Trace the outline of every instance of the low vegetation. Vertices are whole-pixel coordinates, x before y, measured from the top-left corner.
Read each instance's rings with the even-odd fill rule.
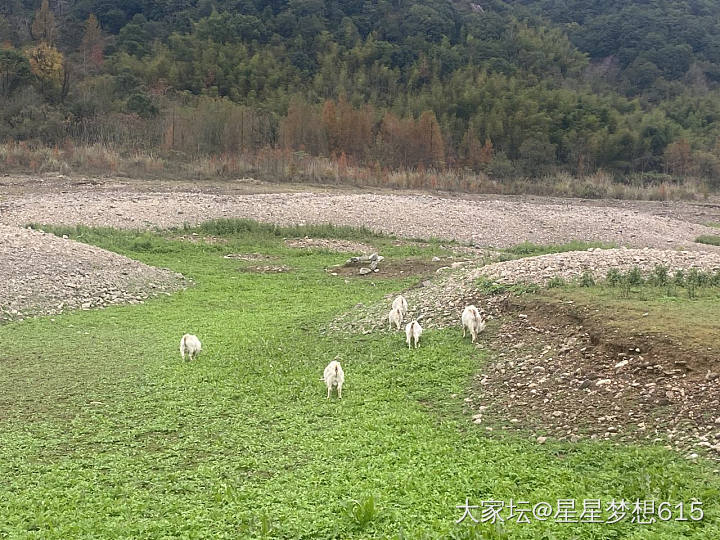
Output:
[[[554,253],[560,253],[572,251],[581,251],[589,249],[609,249],[617,247],[617,245],[597,242],[572,241],[564,244],[554,245],[540,245],[530,242],[523,242],[502,251],[516,258],[544,255]]]
[[[655,277],[627,286],[628,273],[619,284],[611,285],[605,281],[587,287],[576,284],[565,284],[542,291],[539,297],[552,301],[565,301],[572,300],[575,304],[588,306],[604,314],[604,331],[609,335],[616,329],[623,335],[643,334],[669,336],[685,346],[706,352],[717,347],[718,321],[720,317],[720,273],[713,276],[697,273],[679,277],[680,283],[673,277],[660,284]]]
[[[720,246],[720,236],[716,235],[702,235],[696,239],[696,242],[711,245]]]
[[[658,446],[622,446],[593,442],[537,444],[521,435],[488,431],[463,413],[463,402],[474,374],[482,372],[486,354],[461,338],[459,330],[427,331],[418,350],[408,350],[399,334],[331,335],[319,332],[331,318],[357,304],[377,301],[412,284],[414,279],[346,280],[323,271],[346,255],[286,247],[276,228],[219,222],[204,229],[223,236],[223,245],[175,240],[176,232],[139,233],[106,229],[46,228],[194,278],[195,288],[141,305],[77,312],[0,326],[0,473],[2,477],[0,534],[10,537],[66,538],[71,537],[362,538],[594,538],[600,535],[665,539],[720,537],[720,483],[709,462],[691,462]],[[485,500],[550,501],[593,498],[682,502],[703,501],[703,521],[671,521],[642,525],[626,519],[615,525],[530,520],[529,524],[455,524],[463,513],[456,506]],[[294,269],[280,274],[238,273],[243,262],[222,257],[227,253],[262,253]],[[438,254],[439,246],[393,245],[392,241],[344,229],[339,234],[380,244],[387,259]],[[326,400],[321,370],[336,354],[341,357],[346,378],[342,399]],[[198,334],[204,349],[196,362],[181,362],[178,341],[184,332]]]

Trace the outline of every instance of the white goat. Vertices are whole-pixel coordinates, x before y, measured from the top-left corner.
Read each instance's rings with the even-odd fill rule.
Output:
[[[469,330],[472,338],[472,343],[476,342],[478,334],[484,329],[486,323],[478,309],[473,305],[469,305],[464,310],[462,314],[463,338],[466,336],[466,329]]]
[[[407,324],[405,329],[406,337],[406,341],[408,345],[408,348],[412,348],[412,345],[414,341],[414,347],[417,348],[419,343],[419,340],[423,330],[417,320],[414,320]]]
[[[394,310],[395,308],[399,309],[403,318],[408,312],[408,304],[404,296],[400,295],[393,300],[392,307]]]
[[[328,390],[327,399],[329,399],[333,387],[337,387],[338,397],[342,400],[342,387],[344,383],[344,372],[338,360],[332,360],[327,366],[324,371],[324,380]]]
[[[192,360],[196,358],[198,354],[202,349],[200,340],[194,335],[186,334],[182,336],[180,344],[180,350],[183,361],[185,358],[185,354],[187,351],[189,360]]]
[[[393,307],[388,316],[390,328],[391,330],[393,325],[396,325],[397,330],[400,330],[403,319],[403,313],[399,307]]]

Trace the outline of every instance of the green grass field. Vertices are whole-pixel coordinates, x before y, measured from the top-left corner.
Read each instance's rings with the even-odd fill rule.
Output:
[[[341,336],[321,332],[328,321],[359,302],[368,303],[413,284],[414,279],[345,279],[328,275],[323,268],[345,260],[343,254],[285,248],[281,230],[230,226],[212,228],[212,234],[224,234],[228,245],[191,244],[169,239],[173,233],[137,233],[86,229],[63,230],[78,239],[193,277],[196,287],[140,305],[80,312],[13,323],[0,328],[0,538],[402,538],[635,539],[720,538],[720,483],[712,462],[691,462],[660,447],[633,447],[589,442],[536,444],[534,440],[473,424],[461,409],[472,377],[483,370],[484,354],[462,339],[459,329],[425,332],[419,350],[409,352],[400,334]],[[462,514],[457,505],[493,500],[556,503],[557,499],[602,499],[651,500],[687,504],[695,498],[703,502],[704,519],[636,524],[630,514],[618,524],[541,522],[530,516],[530,523],[454,523]],[[346,230],[329,232],[371,242],[388,258],[442,254],[439,244],[397,246],[389,239]],[[292,268],[282,275],[238,271],[248,264],[221,257],[227,252],[261,252]],[[321,376],[324,366],[339,353],[347,376],[342,399],[326,400]],[[198,334],[205,350],[196,363],[181,363],[177,344],[184,331]]]

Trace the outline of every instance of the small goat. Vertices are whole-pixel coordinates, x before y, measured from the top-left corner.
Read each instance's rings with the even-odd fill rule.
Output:
[[[462,314],[463,338],[466,336],[466,329],[469,330],[472,338],[472,343],[476,342],[478,334],[484,329],[486,323],[478,309],[473,305],[469,305],[464,310]]]
[[[327,394],[327,398],[329,400],[333,386],[337,388],[338,396],[342,400],[342,387],[344,383],[344,372],[339,361],[333,359],[324,370],[324,380],[328,390]]]
[[[406,341],[408,345],[408,348],[412,348],[412,345],[414,341],[414,347],[417,348],[419,343],[419,340],[422,334],[422,328],[416,319],[407,324],[405,329],[406,337]]]
[[[192,360],[196,358],[198,354],[202,349],[200,340],[194,335],[186,334],[182,336],[180,344],[180,349],[181,355],[183,360],[185,360],[185,354],[187,351],[189,360]]]
[[[391,330],[393,325],[396,325],[396,330],[400,330],[403,319],[403,314],[400,308],[396,307],[393,307],[388,316],[390,328]]]
[[[408,304],[404,296],[400,295],[393,300],[392,306],[393,309],[399,309],[403,318],[408,312]]]

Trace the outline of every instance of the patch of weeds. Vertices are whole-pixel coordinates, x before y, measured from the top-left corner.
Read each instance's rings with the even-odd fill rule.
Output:
[[[520,257],[525,257],[542,255],[554,253],[561,253],[571,251],[584,251],[590,248],[595,248],[608,249],[618,247],[614,244],[591,242],[573,241],[565,244],[553,245],[540,245],[529,242],[524,242],[503,250],[509,254]]]
[[[684,273],[682,269],[678,269],[675,273],[673,279],[673,284],[680,287],[684,287],[685,285],[685,277]]]
[[[269,538],[271,533],[274,528],[270,519],[267,513],[263,513],[260,519],[259,530],[260,536],[263,538]]]
[[[685,281],[685,285],[689,298],[695,298],[697,289],[703,287],[710,285],[712,281],[712,276],[705,272],[700,271],[696,268],[692,268],[688,273]]]
[[[62,238],[66,237],[86,244],[95,245],[117,252],[128,251],[136,253],[144,253],[167,254],[181,251],[180,244],[169,242],[156,234],[148,231],[138,231],[122,230],[106,227],[91,228],[83,225],[65,226],[47,225],[32,223],[25,226],[32,229],[46,232]]]
[[[536,292],[540,289],[538,285],[531,283],[503,284],[490,279],[481,277],[476,282],[478,290],[484,294],[489,295],[496,295],[508,293],[518,296],[530,293]]]
[[[661,287],[669,285],[669,270],[667,266],[661,265],[656,265],[651,276],[649,280],[653,285]]]
[[[621,273],[615,268],[611,268],[606,274],[606,279],[605,277],[606,282],[609,286],[616,287],[622,283],[623,277]]]
[[[195,232],[217,236],[226,236],[242,234],[261,234],[284,238],[289,237],[309,237],[332,238],[348,240],[394,238],[391,236],[373,231],[364,227],[337,226],[329,223],[292,226],[281,226],[268,223],[264,223],[249,219],[222,218],[205,222],[195,227],[184,225],[183,232]]]
[[[695,241],[699,243],[717,246],[720,246],[720,236],[716,235],[704,235],[697,237]]]
[[[355,524],[361,528],[363,528],[373,520],[378,515],[378,509],[373,495],[370,495],[363,498],[359,501],[353,500],[348,503],[346,508],[348,515]]]
[[[566,282],[562,277],[556,276],[549,280],[546,286],[549,289],[557,288],[562,287],[566,285]]]
[[[591,287],[595,285],[595,281],[592,272],[586,269],[581,276],[579,282],[580,286],[585,287]]]
[[[641,272],[639,267],[635,266],[626,274],[625,279],[630,286],[638,286],[643,284],[644,280]]]

